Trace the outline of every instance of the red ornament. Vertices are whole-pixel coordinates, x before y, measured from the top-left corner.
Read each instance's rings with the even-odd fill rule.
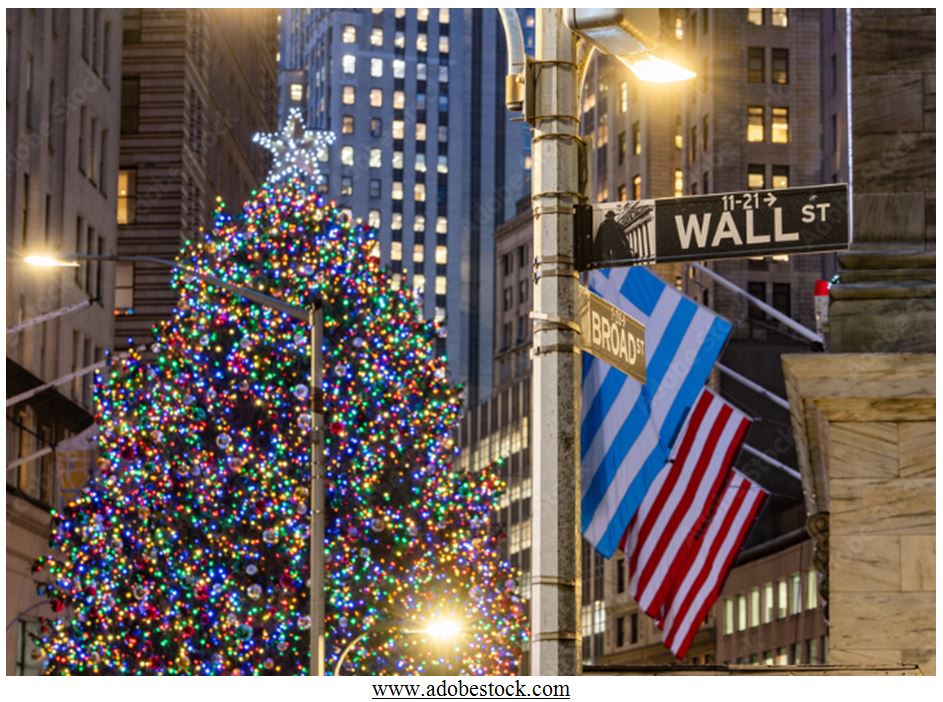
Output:
[[[339,435],[344,434],[345,426],[341,421],[336,421],[331,423],[330,428],[331,433],[335,435]]]

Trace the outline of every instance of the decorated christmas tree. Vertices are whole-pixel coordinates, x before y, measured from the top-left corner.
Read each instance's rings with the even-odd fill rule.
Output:
[[[41,591],[59,615],[44,622],[38,646],[50,674],[306,674],[309,667],[309,508],[311,407],[309,328],[286,313],[248,301],[217,281],[252,289],[302,309],[319,299],[324,309],[323,393],[326,422],[326,643],[328,672],[348,646],[344,673],[514,674],[524,633],[524,614],[510,567],[499,558],[488,520],[501,484],[494,472],[459,473],[451,466],[456,450],[450,434],[460,406],[459,392],[447,379],[445,359],[434,354],[438,325],[424,321],[412,293],[394,288],[378,259],[376,234],[319,196],[316,153],[332,136],[306,131],[295,113],[282,132],[258,139],[275,153],[273,171],[234,219],[219,202],[212,232],[201,232],[183,246],[173,280],[181,296],[170,320],[159,327],[151,350],[112,364],[96,379],[96,419],[100,426],[99,472],[80,497],[53,520],[53,554],[37,563]],[[460,622],[460,634],[452,643],[435,645],[418,631],[440,616]]]

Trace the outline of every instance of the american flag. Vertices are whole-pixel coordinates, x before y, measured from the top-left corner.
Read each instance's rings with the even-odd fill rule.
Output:
[[[683,658],[693,638],[719,593],[730,567],[766,496],[765,492],[731,467],[750,425],[750,419],[704,387],[687,420],[667,466],[655,480],[624,535],[620,547],[626,552],[630,595],[664,632],[664,641],[677,657]]]

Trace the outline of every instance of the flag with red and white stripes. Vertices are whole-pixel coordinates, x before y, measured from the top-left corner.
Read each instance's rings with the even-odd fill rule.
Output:
[[[764,492],[746,524],[742,524],[735,518],[724,531],[711,535],[725,524],[717,521],[723,509],[729,509],[728,494],[733,479],[731,466],[750,425],[749,418],[704,387],[686,420],[667,466],[659,473],[625,532],[620,546],[627,556],[630,593],[639,605],[665,632],[665,642],[679,658],[683,657],[704,616],[686,628],[685,622],[691,606],[703,604],[699,582],[708,587],[715,581],[706,574],[700,581],[692,571],[700,554],[708,558],[718,536],[725,538],[732,529],[741,535],[726,546],[717,544],[717,558],[732,561],[762,502]],[[719,575],[718,591],[726,576],[728,565]],[[715,592],[709,599],[705,612],[717,597]],[[673,629],[670,633],[665,626],[666,622]]]
[[[734,469],[730,478],[723,490],[717,506],[703,535],[697,540],[693,555],[682,580],[665,603],[665,617],[656,623],[664,630],[663,642],[679,659],[683,659],[694,637],[718,596],[733,562],[739,550],[768,494],[765,490]]]

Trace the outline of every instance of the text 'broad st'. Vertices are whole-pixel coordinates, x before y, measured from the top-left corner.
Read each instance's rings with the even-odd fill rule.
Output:
[[[643,383],[646,377],[645,336],[644,325],[610,303],[581,286],[580,291],[580,306],[581,348]]]

